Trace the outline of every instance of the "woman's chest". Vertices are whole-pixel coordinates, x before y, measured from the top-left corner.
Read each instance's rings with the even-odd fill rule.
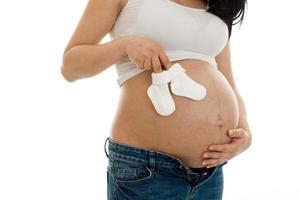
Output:
[[[226,24],[219,18],[203,9],[188,9],[185,7],[170,1],[171,0],[127,0],[126,4],[119,15],[111,34],[112,38],[132,34],[146,37],[159,43],[165,50],[187,50],[202,53],[214,57],[223,49],[226,44],[228,37],[228,32]]]

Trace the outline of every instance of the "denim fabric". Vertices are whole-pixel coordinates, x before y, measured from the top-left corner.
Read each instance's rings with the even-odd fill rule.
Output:
[[[107,171],[107,194],[108,200],[221,200],[223,193],[223,174],[222,167],[229,162],[227,161],[212,168],[202,169],[198,172],[194,171],[181,160],[178,158],[163,152],[156,151],[149,149],[135,147],[113,141],[109,136],[105,141],[104,148],[108,160]],[[107,140],[108,142],[108,153],[106,149]]]

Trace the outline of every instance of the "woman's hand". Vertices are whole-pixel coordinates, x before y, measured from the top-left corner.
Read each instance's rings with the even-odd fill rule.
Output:
[[[211,145],[208,147],[208,151],[204,152],[202,164],[209,168],[223,163],[226,161],[231,159],[247,149],[250,146],[251,142],[251,134],[248,130],[248,132],[241,128],[236,128],[238,129],[232,129],[228,130],[228,134],[232,139],[230,143],[220,144],[215,144]]]
[[[170,66],[169,60],[163,49],[158,43],[147,38],[146,38],[139,36],[128,36],[127,38],[125,50],[130,60],[136,64],[138,68],[148,70],[152,70],[152,68],[154,72],[161,72],[164,66],[166,69],[169,65]]]

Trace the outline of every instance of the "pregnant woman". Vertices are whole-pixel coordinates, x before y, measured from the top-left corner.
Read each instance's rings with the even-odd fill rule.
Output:
[[[119,79],[115,82],[119,85],[121,96],[112,126],[110,136],[104,141],[104,150],[108,159],[107,172],[107,198],[112,199],[161,200],[165,199],[184,200],[188,199],[203,200],[221,200],[223,192],[223,174],[222,167],[231,159],[247,149],[251,143],[252,135],[247,122],[245,105],[237,90],[231,70],[229,42],[233,21],[239,17],[242,22],[246,1],[243,0],[118,0],[90,0],[76,29],[64,52],[63,62],[61,72],[65,79],[70,82],[96,75],[115,64]],[[112,40],[104,44],[98,44],[108,32]]]

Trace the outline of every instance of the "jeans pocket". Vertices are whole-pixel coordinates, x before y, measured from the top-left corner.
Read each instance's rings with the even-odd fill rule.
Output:
[[[152,178],[153,174],[152,170],[148,168],[145,164],[118,158],[113,160],[113,164],[111,167],[111,171],[115,181],[118,185],[134,185],[143,184],[150,180]]]

